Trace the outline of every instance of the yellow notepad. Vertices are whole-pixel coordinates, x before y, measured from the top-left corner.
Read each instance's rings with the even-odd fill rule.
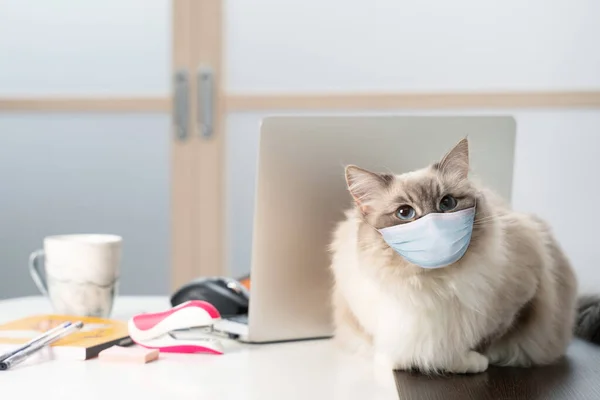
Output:
[[[46,331],[62,323],[69,321],[75,322],[80,321],[84,323],[84,327],[80,330],[51,344],[53,356],[60,358],[83,360],[96,357],[101,351],[115,345],[126,346],[132,343],[128,334],[127,322],[93,317],[84,317],[64,315],[35,315],[0,325],[0,352],[4,351],[26,342]]]

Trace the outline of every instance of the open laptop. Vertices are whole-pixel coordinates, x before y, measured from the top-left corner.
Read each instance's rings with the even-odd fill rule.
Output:
[[[468,135],[472,170],[482,180],[510,202],[511,196],[516,126],[514,118],[501,116],[481,117],[329,116],[278,116],[264,119],[261,125],[255,193],[251,270],[251,290],[248,315],[220,321],[214,329],[245,342],[261,343],[331,337],[333,332],[330,298],[331,281],[328,247],[333,229],[352,202],[345,183],[344,168],[349,163],[376,171],[401,173],[420,168],[438,160],[462,138]]]

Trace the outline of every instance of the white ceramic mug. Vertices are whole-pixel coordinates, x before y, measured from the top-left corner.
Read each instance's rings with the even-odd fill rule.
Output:
[[[116,235],[94,234],[73,234],[67,235],[47,236],[43,242],[43,250],[34,251],[30,256],[29,263],[29,269],[32,277],[40,292],[49,298],[55,311],[61,314],[98,317],[107,318],[111,313],[114,300],[116,295],[120,270],[122,247],[122,238]],[[45,280],[42,275],[40,259],[44,257],[45,273]]]

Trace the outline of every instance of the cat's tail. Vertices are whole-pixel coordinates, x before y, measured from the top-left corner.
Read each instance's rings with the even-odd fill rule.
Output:
[[[600,296],[596,295],[583,295],[578,298],[577,311],[575,325],[575,336],[587,341],[600,345]]]

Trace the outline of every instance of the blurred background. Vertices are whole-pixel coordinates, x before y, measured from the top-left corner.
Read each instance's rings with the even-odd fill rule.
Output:
[[[600,283],[600,250],[595,237],[600,220],[594,204],[600,195],[597,173],[600,165],[600,54],[598,50],[600,2],[594,0],[416,1],[392,0],[1,0],[0,5],[0,298],[38,294],[26,267],[30,252],[41,247],[44,236],[61,233],[115,233],[125,237],[120,290],[121,294],[166,294],[195,276],[217,274],[243,277],[250,269],[254,177],[260,118],[275,114],[513,115],[517,121],[517,146],[512,205],[519,210],[534,212],[549,220],[573,262],[584,290],[597,288]]]

